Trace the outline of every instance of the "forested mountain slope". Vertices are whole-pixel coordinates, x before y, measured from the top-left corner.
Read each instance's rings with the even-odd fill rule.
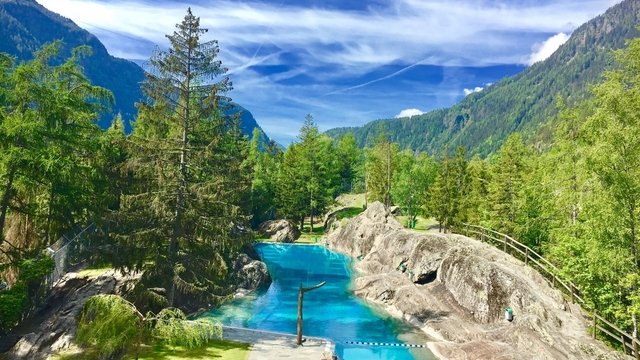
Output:
[[[611,64],[611,49],[623,48],[626,40],[640,34],[636,27],[640,24],[640,0],[626,0],[601,15],[580,26],[572,35],[570,39],[546,60],[533,65],[518,75],[504,79],[480,92],[471,94],[451,108],[438,110],[410,118],[377,120],[360,127],[331,129],[326,133],[335,138],[352,131],[360,147],[370,145],[381,131],[402,147],[437,154],[443,151],[447,144],[451,150],[460,145],[465,146],[471,154],[487,155],[497,150],[510,133],[520,131],[528,140],[546,138],[548,131],[546,126],[557,113],[555,101],[557,96],[567,97],[569,104],[588,95],[588,85],[599,80],[604,69]]]
[[[82,45],[89,45],[92,49],[93,55],[80,61],[88,77],[94,84],[110,89],[116,98],[112,113],[103,115],[100,120],[100,125],[104,128],[108,127],[116,113],[120,113],[125,121],[127,131],[131,130],[131,121],[135,119],[137,112],[135,104],[142,96],[140,85],[144,78],[144,72],[142,68],[133,62],[111,56],[99,39],[70,20],[46,9],[34,0],[0,0],[0,52],[4,52],[16,57],[19,61],[31,59],[34,51],[38,50],[43,44],[62,39],[64,43],[62,58],[68,57],[72,48]],[[265,144],[269,139],[248,110],[233,102],[227,112],[229,115],[241,112],[240,127],[245,134],[251,136],[254,128],[260,128],[261,137]]]
[[[139,66],[132,62],[109,55],[103,44],[93,35],[78,26],[70,20],[48,10],[33,0],[0,0],[0,51],[13,55],[19,60],[26,60],[32,58],[33,52],[46,43],[61,39],[64,43],[62,58],[67,58],[72,48],[82,45],[90,45],[94,54],[81,62],[89,78],[94,84],[107,88],[113,92],[115,99],[113,113],[121,113],[127,126],[137,113],[135,102],[141,98],[140,83],[144,78],[144,72]],[[100,126],[107,127],[114,115],[102,116]]]

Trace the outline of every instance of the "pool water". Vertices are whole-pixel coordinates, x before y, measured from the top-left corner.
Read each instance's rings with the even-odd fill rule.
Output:
[[[295,334],[297,319],[297,298],[300,285],[307,287],[326,281],[326,285],[318,289],[305,293],[304,300],[304,311],[303,334],[331,339],[336,345],[336,353],[341,360],[358,360],[379,359],[399,360],[420,359],[436,359],[427,348],[410,348],[387,346],[357,346],[346,344],[350,341],[388,343],[410,343],[424,344],[427,339],[424,335],[403,322],[393,318],[359,300],[350,292],[351,278],[351,258],[332,252],[321,246],[276,244],[257,244],[256,249],[266,263],[273,281],[269,288],[230,302],[217,309],[210,310],[202,316],[216,318],[226,325]]]

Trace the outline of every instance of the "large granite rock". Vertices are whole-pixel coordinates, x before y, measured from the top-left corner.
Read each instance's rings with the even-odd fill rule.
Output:
[[[262,261],[251,259],[247,254],[240,254],[234,264],[234,270],[237,274],[238,278],[238,287],[239,291],[236,293],[245,294],[267,285],[271,282],[271,279],[266,264]]]
[[[299,238],[301,234],[300,231],[295,224],[291,221],[282,219],[283,220],[273,220],[267,221],[263,223],[259,226],[259,231],[260,235],[267,237],[277,242],[292,243]]]
[[[501,359],[617,359],[625,357],[591,338],[587,330],[589,323],[579,307],[565,302],[560,292],[552,288],[541,275],[523,263],[491,246],[459,235],[446,235],[435,233],[420,233],[404,229],[381,203],[371,203],[366,211],[328,235],[325,241],[330,248],[361,259],[356,265],[359,275],[353,286],[357,295],[386,307],[392,313],[402,316],[423,330],[435,340],[429,346],[435,354],[445,359],[493,359],[499,354]],[[505,307],[511,307],[515,315],[514,322],[504,320]]]

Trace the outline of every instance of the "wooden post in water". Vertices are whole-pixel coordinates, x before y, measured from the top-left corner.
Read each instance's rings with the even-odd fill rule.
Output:
[[[326,281],[312,287],[304,288],[301,283],[300,287],[298,299],[298,307],[297,330],[297,345],[302,345],[302,335],[303,313],[303,303],[304,293],[313,290],[317,289],[325,285]]]

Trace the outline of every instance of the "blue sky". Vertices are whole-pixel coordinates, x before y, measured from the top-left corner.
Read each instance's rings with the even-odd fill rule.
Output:
[[[376,119],[415,114],[452,105],[472,91],[479,91],[502,78],[519,72],[532,63],[546,58],[566,40],[574,29],[620,1],[608,0],[529,0],[507,1],[475,0],[385,0],[363,1],[341,0],[265,0],[261,1],[197,0],[191,1],[136,0],[37,0],[42,5],[71,19],[100,38],[112,55],[145,62],[157,45],[163,47],[168,44],[163,35],[173,31],[175,23],[180,22],[189,6],[209,31],[204,40],[219,39],[221,58],[234,84],[234,89],[229,95],[237,102],[250,110],[269,136],[285,145],[294,140],[306,114],[312,113],[321,130],[343,126],[357,126]]]

